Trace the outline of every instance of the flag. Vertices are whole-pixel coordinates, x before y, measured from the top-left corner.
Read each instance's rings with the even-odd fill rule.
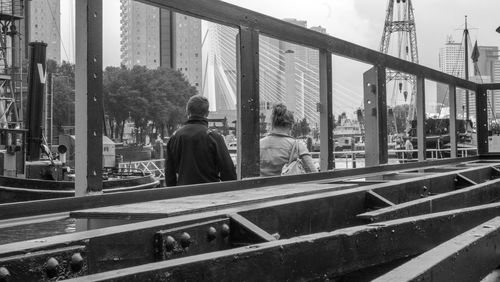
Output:
[[[475,63],[477,63],[478,59],[480,55],[477,44],[477,40],[476,40],[471,56],[472,61]]]

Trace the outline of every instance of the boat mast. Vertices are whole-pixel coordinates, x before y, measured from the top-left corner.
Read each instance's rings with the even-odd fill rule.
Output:
[[[465,43],[465,53],[464,51],[465,68],[464,73],[465,71],[465,80],[469,80],[469,76],[468,53],[468,42],[469,32],[467,26],[467,16],[465,16],[465,27],[464,31]],[[466,112],[466,120],[469,120],[469,90],[466,90],[465,94]]]

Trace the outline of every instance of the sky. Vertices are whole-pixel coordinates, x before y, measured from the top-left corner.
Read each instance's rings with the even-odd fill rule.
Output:
[[[227,2],[278,18],[295,18],[307,21],[309,26],[324,26],[330,35],[373,49],[379,49],[387,4],[387,0],[281,0],[227,0]],[[461,30],[464,26],[464,16],[467,15],[472,40],[478,40],[478,45],[487,45],[500,46],[500,35],[494,31],[500,24],[497,17],[500,10],[500,0],[482,0],[478,1],[466,0],[415,0],[411,2],[414,7],[420,63],[424,65],[436,68],[439,48],[443,45],[448,35],[452,35],[455,40],[461,42]],[[104,0],[103,4],[105,23],[103,28],[104,36],[104,65],[120,65],[120,0]],[[68,56],[72,57],[74,45],[68,38],[72,33],[67,30],[72,26],[66,23],[70,18],[69,0],[62,0],[61,8],[62,35],[66,45]]]
[[[236,0],[225,0],[227,2],[259,12],[279,19],[288,18],[295,18],[307,21],[309,27],[319,25],[325,28],[330,35],[368,48],[379,50],[388,0]],[[500,46],[500,35],[494,31],[500,24],[498,17],[500,10],[500,0],[413,0],[413,5],[416,24],[417,43],[419,54],[419,63],[438,70],[438,58],[439,48],[443,46],[450,34],[456,42],[461,42],[464,25],[465,15],[467,15],[471,39],[482,46]],[[103,43],[104,67],[109,65],[118,66],[120,62],[120,0],[104,0],[103,4],[105,23],[103,30]],[[342,58],[334,57],[334,83],[335,73],[339,74],[339,80],[349,88],[358,91],[361,86],[358,81],[369,66],[364,64],[346,60]],[[67,30],[72,26],[66,23],[71,20],[69,5],[70,1],[64,0],[61,3],[61,18],[63,43],[71,62],[74,47],[71,40],[72,32]],[[358,79],[349,79],[348,74],[354,74]]]

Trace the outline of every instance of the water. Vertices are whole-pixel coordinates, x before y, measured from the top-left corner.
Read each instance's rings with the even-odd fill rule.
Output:
[[[76,219],[68,217],[63,219],[45,222],[22,225],[14,226],[1,229],[0,236],[0,245],[14,242],[30,240],[63,234],[71,233],[76,232]]]

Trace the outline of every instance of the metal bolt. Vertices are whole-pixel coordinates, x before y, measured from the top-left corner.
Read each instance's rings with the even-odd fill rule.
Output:
[[[227,224],[223,224],[221,227],[221,236],[224,238],[228,237],[230,233],[230,228]]]
[[[185,232],[181,234],[180,241],[181,247],[184,248],[184,249],[189,247],[191,243],[191,239],[190,235],[186,232]]]
[[[176,241],[172,236],[167,236],[165,242],[165,247],[168,252],[170,252],[174,249]]]
[[[425,186],[423,186],[423,190],[426,191],[429,189]]]
[[[81,270],[83,266],[83,259],[80,253],[76,253],[72,255],[70,265],[71,269],[73,272],[77,272]]]
[[[46,263],[46,273],[49,278],[53,278],[53,277],[57,276],[57,268],[59,265],[58,261],[54,258],[52,257],[48,259]]]
[[[10,273],[7,268],[3,267],[0,267],[0,282],[5,282],[9,281]]]
[[[214,240],[216,238],[217,230],[212,226],[210,226],[207,231],[207,240],[210,241]]]

